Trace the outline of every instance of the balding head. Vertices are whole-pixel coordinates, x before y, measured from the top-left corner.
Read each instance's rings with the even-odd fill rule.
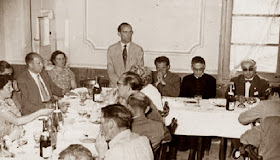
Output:
[[[257,69],[256,64],[257,63],[253,60],[251,59],[245,59],[247,60],[243,60],[241,63],[241,69],[242,67],[244,77],[247,79],[253,78],[256,74],[256,67]]]

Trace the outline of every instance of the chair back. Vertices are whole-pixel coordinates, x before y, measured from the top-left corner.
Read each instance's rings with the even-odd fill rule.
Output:
[[[262,156],[258,155],[258,148],[255,147],[251,145],[250,145],[247,147],[248,151],[248,157],[252,160],[263,160]]]
[[[166,143],[161,143],[161,145],[157,152],[156,151],[154,159],[157,160],[166,160],[167,158],[168,152],[166,151],[170,150],[167,148],[169,148],[169,144],[170,142]],[[178,125],[177,123],[177,119],[175,118],[173,118],[170,125],[166,127],[168,128],[171,135],[173,135],[174,134],[176,129]]]

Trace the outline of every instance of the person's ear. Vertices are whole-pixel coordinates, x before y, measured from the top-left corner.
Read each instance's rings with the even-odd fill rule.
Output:
[[[108,127],[111,129],[115,127],[116,124],[114,120],[110,119],[109,119],[107,123],[108,123]]]
[[[121,36],[120,31],[119,33],[118,31],[118,36],[122,37]]]
[[[168,65],[167,69],[169,70],[170,69],[170,65]]]

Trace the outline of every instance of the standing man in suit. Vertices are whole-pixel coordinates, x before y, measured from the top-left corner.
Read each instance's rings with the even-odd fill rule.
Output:
[[[176,74],[172,73],[169,71],[170,67],[170,62],[168,58],[164,56],[161,56],[156,58],[154,64],[155,62],[156,68],[156,72],[153,73],[153,79],[155,87],[158,89],[162,96],[178,97],[180,92],[180,86],[181,82],[180,77]]]
[[[115,88],[117,83],[116,83],[122,74],[130,70],[131,66],[136,65],[144,66],[144,53],[142,47],[132,42],[132,36],[133,32],[132,28],[130,24],[124,22],[124,23],[120,24],[118,28],[118,35],[120,36],[121,40],[118,42],[112,45],[108,48],[107,57],[107,70],[110,80],[110,86]]]
[[[27,66],[27,70],[24,71],[18,78],[18,84],[22,94],[22,114],[24,115],[32,113],[42,108],[44,108],[51,103],[51,101],[53,98],[53,94],[57,96],[63,96],[63,92],[67,92],[65,91],[55,85],[50,78],[45,70],[43,70],[43,60],[41,56],[37,53],[32,52],[28,54],[27,54],[25,58],[25,61]]]

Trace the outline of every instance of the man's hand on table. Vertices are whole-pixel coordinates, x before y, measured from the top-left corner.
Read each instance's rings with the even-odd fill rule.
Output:
[[[98,136],[97,137],[95,145],[96,149],[98,153],[98,158],[100,159],[104,159],[106,153],[108,149],[108,145],[103,134],[102,135],[102,131],[100,131]]]

